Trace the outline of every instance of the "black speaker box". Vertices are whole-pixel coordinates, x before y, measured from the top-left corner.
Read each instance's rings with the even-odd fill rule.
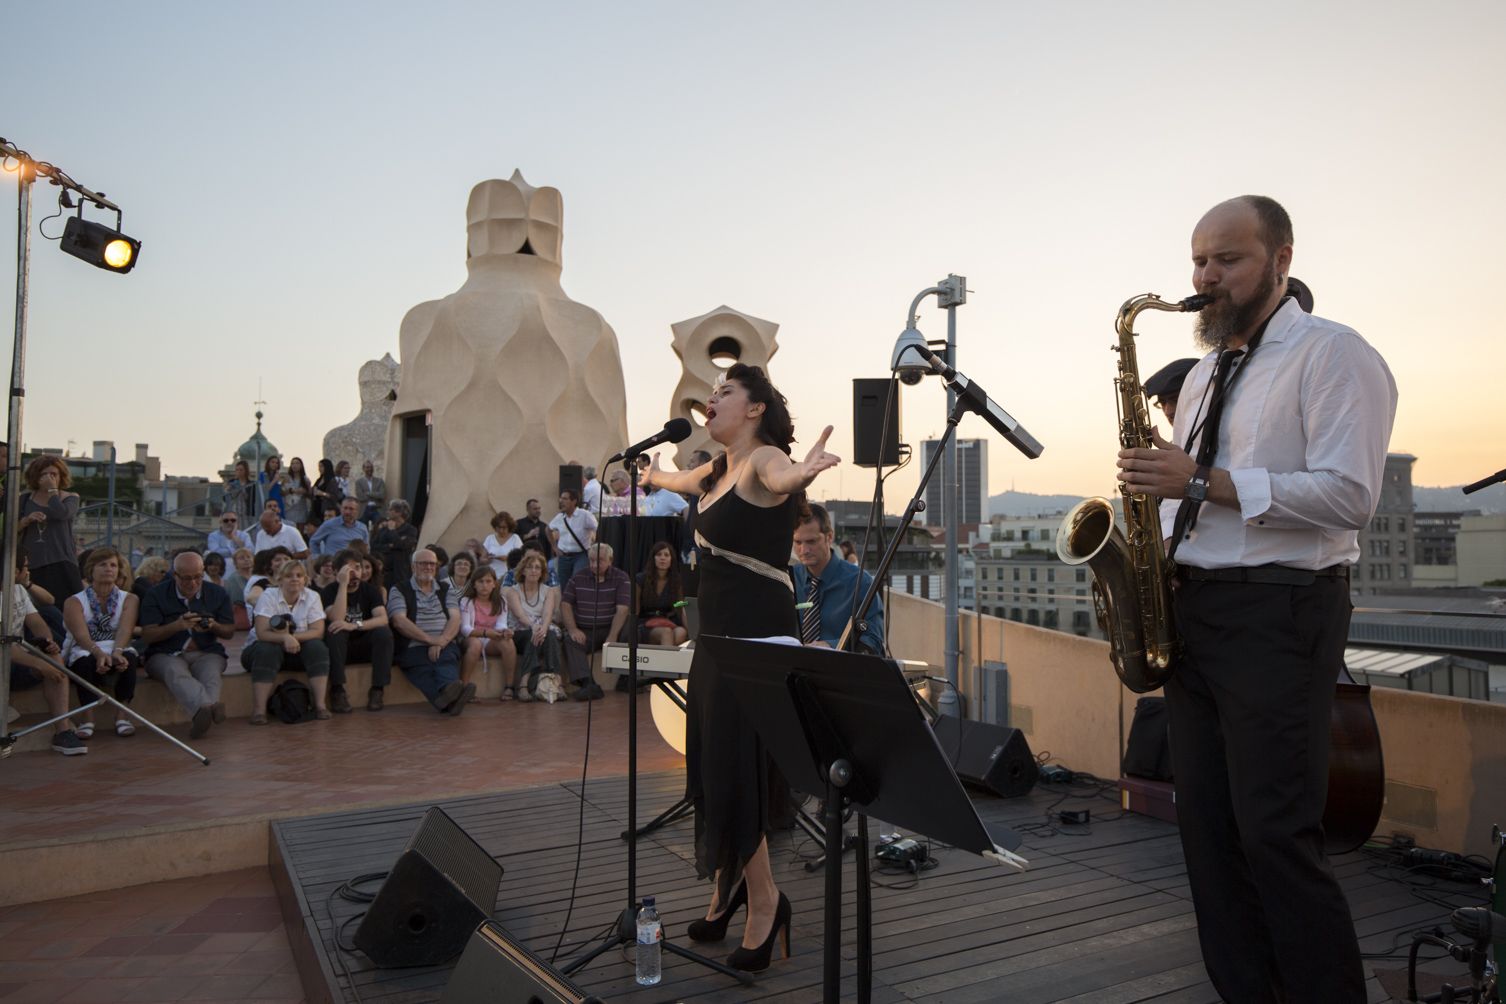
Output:
[[[895,382],[886,378],[861,378],[853,380],[853,464],[864,467],[893,466],[899,463],[899,397]],[[895,387],[894,401],[888,403],[888,420],[885,424],[886,400],[891,387]]]
[[[485,921],[475,930],[449,980],[439,1004],[599,1004],[600,998],[586,995],[568,979],[513,939],[501,926],[492,921]]]
[[[578,501],[582,501],[584,484],[583,469],[582,465],[559,465],[559,494],[568,490],[573,492]]]
[[[378,968],[441,964],[460,953],[479,924],[493,913],[503,868],[438,806],[429,808],[381,886],[355,933],[354,943]]]
[[[1006,798],[1023,796],[1031,791],[1038,780],[1039,768],[1024,736],[1019,730],[942,715],[933,726],[938,741],[962,781]]]

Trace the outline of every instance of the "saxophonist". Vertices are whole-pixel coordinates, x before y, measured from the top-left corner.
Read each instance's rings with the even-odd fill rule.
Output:
[[[1364,1002],[1363,968],[1348,904],[1323,851],[1322,817],[1326,798],[1330,711],[1351,615],[1349,571],[1360,555],[1356,536],[1377,508],[1398,393],[1382,357],[1350,327],[1307,314],[1286,293],[1294,239],[1289,214],[1270,197],[1242,195],[1213,207],[1198,221],[1191,238],[1194,286],[1213,300],[1198,316],[1197,338],[1208,354],[1187,374],[1170,443],[1156,436],[1157,448],[1120,452],[1118,477],[1135,491],[1163,497],[1162,521],[1177,568],[1173,611],[1185,654],[1166,692],[1181,833],[1205,966],[1220,996],[1238,1004],[1272,1004],[1279,1001]]]

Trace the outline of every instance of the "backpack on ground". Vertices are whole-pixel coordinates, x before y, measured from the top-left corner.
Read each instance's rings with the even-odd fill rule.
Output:
[[[276,686],[268,698],[267,707],[267,714],[289,724],[295,724],[316,718],[312,693],[308,685],[302,679],[290,678],[283,681]]]

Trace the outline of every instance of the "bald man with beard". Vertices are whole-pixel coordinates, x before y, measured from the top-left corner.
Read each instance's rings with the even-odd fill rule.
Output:
[[[1179,822],[1205,965],[1222,998],[1243,1004],[1285,1001],[1364,1002],[1365,979],[1351,914],[1323,849],[1331,706],[1343,659],[1351,609],[1349,571],[1359,558],[1357,535],[1376,511],[1397,398],[1396,385],[1382,357],[1352,328],[1306,313],[1287,293],[1293,243],[1291,220],[1281,205],[1264,196],[1244,196],[1217,205],[1201,218],[1191,237],[1195,290],[1213,298],[1198,319],[1198,342],[1210,352],[1185,377],[1171,442],[1156,436],[1156,449],[1121,451],[1118,476],[1130,490],[1163,497],[1162,520],[1176,565],[1173,609],[1184,652],[1166,688]]]

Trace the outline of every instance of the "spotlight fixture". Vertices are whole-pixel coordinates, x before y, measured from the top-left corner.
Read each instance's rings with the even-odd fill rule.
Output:
[[[92,265],[111,272],[128,273],[134,268],[139,254],[140,242],[125,235],[118,230],[74,215],[67,220],[60,244],[62,250]]]

